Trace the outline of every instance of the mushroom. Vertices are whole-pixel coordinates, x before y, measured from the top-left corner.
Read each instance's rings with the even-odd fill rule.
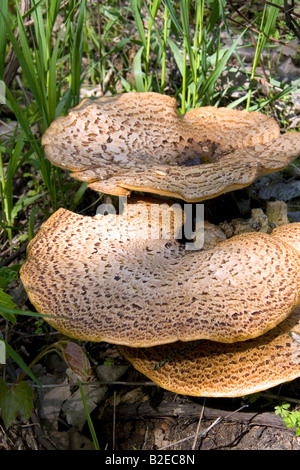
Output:
[[[300,377],[300,305],[282,322],[271,330],[256,338],[230,344],[206,340],[185,343],[180,342],[158,346],[151,348],[134,348],[123,346],[119,347],[121,353],[131,362],[134,367],[163,388],[181,394],[193,396],[220,397],[236,397],[261,391],[277,385]],[[290,223],[274,229],[271,236],[288,244],[296,251],[300,253],[300,223]]]
[[[296,222],[292,223],[286,224],[279,226],[272,231],[272,236],[290,245],[297,251],[300,253],[300,223]]]
[[[123,346],[119,347],[120,351],[130,362],[137,369],[161,387],[176,393],[193,396],[218,397],[236,397],[262,391],[283,383],[300,377],[300,307],[298,306],[289,317],[273,329],[261,336],[242,342],[227,344],[205,340],[186,343],[180,342],[148,348],[134,348]]]
[[[51,216],[28,246],[27,259],[21,270],[21,279],[31,301],[39,312],[46,315],[45,320],[69,337],[93,341],[102,341],[135,347],[146,347],[173,342],[206,339],[228,343],[250,339],[263,334],[285,319],[300,302],[300,255],[294,248],[277,237],[258,232],[241,234],[220,243],[212,249],[205,251],[188,249],[178,241],[185,215],[179,206],[137,199],[125,205],[125,210],[120,214],[97,215],[93,217],[83,216],[61,209]]]
[[[133,191],[140,191],[174,197],[191,202],[197,202],[212,198],[226,192],[242,188],[249,185],[259,176],[281,170],[300,154],[300,133],[292,132],[280,135],[279,127],[275,120],[258,112],[249,112],[209,106],[192,110],[181,116],[177,113],[176,100],[171,97],[151,92],[140,93],[132,92],[96,100],[85,99],[65,117],[60,117],[54,120],[43,136],[42,141],[46,155],[51,162],[60,167],[71,171],[74,178],[86,182],[94,190],[114,195],[127,196]]]

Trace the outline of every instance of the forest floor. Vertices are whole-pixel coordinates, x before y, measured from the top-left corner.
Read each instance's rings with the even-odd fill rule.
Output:
[[[197,398],[179,395],[162,389],[148,380],[138,372],[120,355],[116,346],[102,343],[93,348],[90,352],[95,360],[102,362],[110,358],[112,364],[95,366],[95,379],[83,387],[101,450],[131,451],[136,450],[186,450],[300,450],[300,437],[295,436],[295,428],[287,428],[281,417],[275,414],[274,407],[282,401],[291,403],[293,409],[299,409],[300,379],[295,380],[259,394],[253,402],[249,397],[231,398]],[[50,355],[47,359],[33,369],[43,387],[35,389],[35,408],[29,420],[25,423],[17,419],[7,431],[0,427],[0,450],[94,450],[93,444],[74,377],[64,362],[56,355]],[[22,342],[24,351],[39,340],[28,339],[28,332]]]

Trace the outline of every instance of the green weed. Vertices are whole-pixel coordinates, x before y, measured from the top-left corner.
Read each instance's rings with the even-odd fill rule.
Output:
[[[275,407],[275,414],[280,415],[287,427],[288,428],[295,428],[295,434],[296,436],[300,436],[300,411],[298,410],[294,411],[290,411],[289,408],[290,408],[290,404],[286,403],[282,403],[282,404]]]

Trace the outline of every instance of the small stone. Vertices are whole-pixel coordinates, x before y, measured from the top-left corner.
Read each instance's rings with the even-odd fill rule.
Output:
[[[277,226],[290,223],[289,222],[287,208],[287,204],[283,201],[269,201],[268,203],[267,201],[266,211],[266,215],[268,219],[270,224]]]
[[[69,399],[65,401],[62,407],[62,411],[65,413],[68,424],[75,427],[80,431],[82,430],[86,422],[86,416],[80,392],[79,388]],[[108,387],[91,383],[87,384],[82,385],[83,390],[89,413],[91,413],[96,407],[104,398],[108,390]]]

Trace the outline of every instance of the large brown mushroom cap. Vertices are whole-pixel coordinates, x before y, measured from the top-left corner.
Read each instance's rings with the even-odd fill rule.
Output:
[[[21,278],[30,299],[38,311],[52,317],[44,319],[70,337],[94,341],[104,341],[137,347],[148,346],[173,342],[178,340],[189,341],[203,338],[223,342],[241,341],[261,335],[285,319],[300,301],[300,256],[292,247],[272,236],[262,233],[246,233],[222,242],[213,249],[206,251],[189,251],[174,238],[183,222],[183,211],[177,206],[137,201],[128,205],[122,215],[98,215],[94,217],[81,216],[62,209],[52,216],[29,245],[27,259],[21,270]]]
[[[261,391],[294,379],[300,377],[300,310],[298,306],[290,316],[275,328],[260,337],[243,342],[228,344],[209,341],[202,341],[186,343],[181,342],[148,348],[140,348],[120,347],[120,351],[133,365],[137,369],[153,381],[165,389],[181,394],[193,396],[220,397],[236,397]]]
[[[206,107],[193,110],[181,117],[177,112],[176,99],[156,93],[127,93],[112,97],[95,100],[85,99],[65,117],[57,118],[46,131],[42,140],[46,155],[55,165],[71,171],[74,178],[87,182],[92,189],[113,195],[129,195],[133,190],[177,197],[190,202],[208,199],[229,191],[239,189],[251,184],[258,176],[283,169],[300,154],[300,133],[294,132],[280,135],[279,127],[275,120],[257,112],[238,111],[225,108]]]

